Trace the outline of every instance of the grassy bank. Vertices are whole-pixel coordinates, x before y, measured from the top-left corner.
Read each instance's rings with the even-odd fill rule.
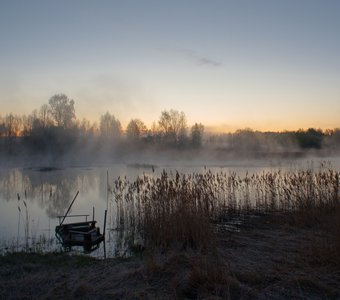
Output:
[[[329,253],[325,256],[323,242],[315,249],[315,240],[326,242],[324,229],[320,227],[301,226],[287,222],[287,214],[270,214],[266,215],[247,215],[243,223],[238,225],[239,232],[220,229],[215,235],[214,247],[201,251],[188,248],[184,250],[176,249],[145,251],[140,255],[125,259],[96,260],[85,256],[72,256],[65,254],[32,254],[22,253],[10,254],[0,257],[0,291],[1,299],[135,299],[213,299],[269,299],[338,299],[340,295],[339,285],[340,281],[339,265],[334,258],[330,258]]]
[[[0,294],[2,299],[28,299],[33,298],[66,299],[212,299],[288,299],[338,299],[340,295],[340,231],[339,173],[331,169],[323,169],[318,171],[274,172],[241,177],[233,174],[207,172],[189,175],[163,173],[159,176],[143,176],[132,182],[118,178],[111,187],[111,208],[115,208],[112,227],[122,231],[135,255],[127,259],[96,260],[85,256],[72,256],[65,254],[42,254],[12,253],[0,257]]]

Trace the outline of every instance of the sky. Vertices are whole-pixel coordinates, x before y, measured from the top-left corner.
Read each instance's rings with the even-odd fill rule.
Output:
[[[95,121],[108,111],[113,114],[125,125],[133,118],[140,118],[149,126],[159,119],[162,110],[176,109],[185,113],[189,124],[200,122],[212,130],[230,131],[248,127],[258,130],[291,130],[314,127],[322,129],[340,127],[340,0],[287,0],[283,1],[265,0],[250,1],[192,0],[144,1],[86,0],[29,0],[0,0],[0,116],[9,113],[26,114],[46,103],[52,95],[63,93],[74,100],[77,117]]]

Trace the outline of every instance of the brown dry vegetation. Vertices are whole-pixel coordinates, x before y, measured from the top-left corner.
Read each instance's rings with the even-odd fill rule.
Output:
[[[216,224],[220,226],[224,219],[236,214],[267,214],[280,213],[286,216],[285,221],[298,226],[307,226],[324,230],[328,239],[327,246],[340,254],[339,240],[340,173],[326,168],[315,172],[311,170],[292,172],[265,172],[241,178],[234,173],[219,173],[215,174],[210,171],[200,174],[185,175],[177,172],[173,175],[163,171],[160,177],[148,176],[144,175],[133,182],[119,178],[115,182],[111,190],[113,198],[112,202],[117,213],[113,226],[118,230],[130,232],[131,244],[138,242],[148,249],[166,249],[175,247],[181,249],[191,248],[204,251],[211,247],[216,237],[214,233]]]
[[[339,261],[324,255],[324,248],[322,242],[315,248],[315,241],[327,242],[322,229],[300,226],[287,222],[287,216],[280,214],[272,215],[244,215],[244,222],[237,226],[240,231],[231,232],[222,228],[217,232],[214,247],[204,252],[190,249],[183,251],[176,249],[169,249],[165,252],[161,251],[144,252],[141,258],[95,260],[88,257],[56,254],[41,255],[29,254],[10,254],[0,258],[0,299],[288,299],[340,299],[340,272]]]
[[[47,255],[11,254],[0,257],[0,299],[29,299],[33,298],[54,299],[225,299],[340,299],[340,229],[339,172],[327,168],[316,172],[310,171],[265,173],[241,178],[233,174],[207,172],[203,174],[183,175],[162,173],[160,177],[144,176],[133,182],[118,178],[111,190],[117,214],[113,221],[116,229],[129,232],[130,245],[139,251],[140,255],[125,259],[111,259],[99,261],[84,257],[75,257],[64,255]]]

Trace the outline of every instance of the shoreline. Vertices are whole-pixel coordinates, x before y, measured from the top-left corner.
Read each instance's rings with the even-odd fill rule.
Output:
[[[98,260],[82,255],[71,256],[63,254],[34,254],[18,253],[8,254],[0,257],[0,293],[4,299],[40,298],[97,299],[207,299],[212,296],[216,299],[261,299],[265,298],[276,299],[297,298],[318,299],[322,298],[333,299],[340,297],[340,278],[339,257],[333,257],[323,252],[331,250],[324,243],[328,241],[327,232],[322,226],[317,225],[295,224],[290,215],[280,213],[264,215],[249,218],[240,225],[239,232],[223,230],[218,232],[213,242],[215,246],[204,251],[195,251],[191,249],[170,249],[164,253],[157,251],[150,253],[139,253],[128,259],[116,258]]]

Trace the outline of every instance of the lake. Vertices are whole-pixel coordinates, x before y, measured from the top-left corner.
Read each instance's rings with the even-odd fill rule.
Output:
[[[114,197],[108,192],[108,188],[118,176],[134,180],[137,176],[145,174],[152,176],[157,176],[164,170],[171,172],[177,171],[186,174],[197,172],[203,172],[209,169],[213,172],[234,172],[239,176],[267,171],[293,171],[310,168],[317,169],[324,165],[331,166],[335,170],[340,170],[340,158],[335,157],[327,158],[314,158],[295,160],[272,160],[208,161],[203,162],[193,161],[162,162],[143,164],[115,164],[101,165],[49,167],[41,166],[30,166],[22,168],[6,168],[0,169],[0,253],[22,249],[28,243],[30,248],[46,251],[52,251],[60,248],[55,239],[55,226],[59,224],[58,216],[64,215],[78,190],[79,194],[71,210],[71,214],[88,214],[91,220],[94,206],[96,219],[102,231],[104,220],[104,211],[108,208],[106,249],[108,257],[123,253],[117,253],[117,236],[112,229],[112,219],[114,215]],[[103,253],[102,249],[98,249],[92,255],[102,257]],[[81,221],[77,219],[73,221]]]

